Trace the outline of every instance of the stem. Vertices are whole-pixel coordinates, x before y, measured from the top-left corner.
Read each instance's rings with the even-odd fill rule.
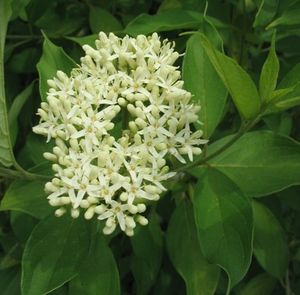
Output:
[[[10,34],[6,35],[6,38],[9,39],[19,39],[17,40],[24,39],[42,39],[42,35],[11,35]]]
[[[232,145],[243,135],[255,125],[259,121],[261,117],[261,113],[260,113],[253,119],[244,124],[242,124],[239,130],[229,141],[214,152],[206,157],[203,158],[191,163],[182,166],[174,170],[176,172],[181,172],[189,169],[207,162],[209,160],[217,156],[227,149]]]
[[[48,180],[52,177],[51,176],[36,174],[31,173],[26,171],[22,169],[22,172],[20,169],[19,171],[6,168],[0,167],[0,176],[2,176],[6,178],[22,178],[28,180]]]

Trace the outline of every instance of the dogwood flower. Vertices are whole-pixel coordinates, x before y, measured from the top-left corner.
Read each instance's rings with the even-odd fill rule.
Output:
[[[69,211],[74,219],[83,212],[84,218],[89,219],[95,217],[104,222],[103,234],[110,234],[118,228],[129,236],[133,235],[136,224],[145,225],[149,222],[145,216],[147,205],[159,199],[162,192],[166,190],[163,182],[177,175],[170,168],[170,156],[183,163],[201,153],[201,145],[205,144],[201,130],[194,131],[192,124],[198,120],[199,106],[191,103],[191,94],[183,88],[180,72],[175,63],[180,55],[174,49],[174,44],[166,40],[161,41],[156,32],[148,37],[140,35],[135,38],[127,36],[120,38],[112,34],[100,32],[99,39],[95,41],[95,47],[84,45],[85,56],[81,58],[81,63],[67,75],[60,71],[48,83],[47,101],[42,103],[37,113],[40,117],[40,123],[32,128],[34,132],[46,136],[47,140],[54,139],[56,144],[51,152],[44,153],[45,158],[53,162],[54,178],[45,185],[50,205],[58,208],[54,214],[59,217]]]

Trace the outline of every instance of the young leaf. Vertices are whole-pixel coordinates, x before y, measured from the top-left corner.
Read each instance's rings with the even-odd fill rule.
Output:
[[[60,70],[68,74],[72,68],[76,67],[76,63],[67,55],[61,47],[58,47],[49,40],[44,33],[43,54],[37,65],[37,67],[39,74],[39,87],[40,91],[41,99],[45,101],[47,96],[48,85],[47,84],[47,80],[53,78],[56,74],[58,70]]]
[[[279,61],[276,54],[275,47],[275,34],[274,34],[272,39],[271,46],[269,53],[265,62],[262,68],[259,84],[259,89],[260,95],[262,100],[267,102],[271,100],[272,96],[271,96],[276,87],[279,70]]]
[[[272,21],[273,17],[276,15],[277,11],[278,4],[278,0],[261,0],[259,8],[257,13],[255,17],[255,20],[253,24],[253,27],[263,27],[265,26]]]
[[[129,23],[124,30],[128,34],[135,36],[139,34],[144,34],[146,35],[155,32],[176,30],[177,29],[193,28],[199,26],[203,20],[202,14],[192,11],[181,10],[177,10],[165,11],[155,15],[141,14]]]
[[[202,45],[205,51],[216,71],[226,87],[232,98],[239,112],[244,119],[250,119],[254,117],[259,113],[261,104],[259,95],[256,87],[250,76],[238,65],[236,61],[217,50],[213,46],[206,36],[200,33],[198,33],[201,39]]]
[[[197,235],[197,231],[193,214],[193,206],[186,200],[182,200],[176,208],[170,220],[167,232],[167,247],[169,256],[175,268],[185,281],[187,291],[187,295],[211,295],[215,293],[219,277],[219,268],[215,265],[209,264],[203,256]]]
[[[201,44],[201,38],[196,34],[191,37],[187,43],[187,48],[183,63],[183,78],[185,88],[192,93],[193,99],[196,103],[200,103],[201,109],[198,116],[203,124],[203,134],[204,138],[209,138],[219,122],[223,114],[227,96],[227,91],[207,56]]]
[[[9,0],[1,0],[0,3],[0,164],[7,166],[12,166],[15,162],[9,132],[9,127],[7,114],[6,99],[5,91],[4,72],[4,48],[6,35],[7,25],[12,12],[10,2]]]
[[[77,219],[73,219],[69,216],[65,216],[58,218],[51,214],[49,217],[43,220],[37,225],[26,244],[22,261],[22,279],[21,286],[23,295],[37,295],[46,294],[62,285],[77,275],[79,266],[85,258],[89,247],[89,240],[85,223],[81,218]]]
[[[254,223],[254,253],[257,259],[263,268],[269,273],[279,279],[282,279],[287,269],[288,265],[288,246],[284,231],[280,224],[277,220],[273,214],[269,209],[259,202],[253,201],[252,203],[253,207]]]
[[[268,25],[266,29],[270,29],[279,26],[284,26],[299,25],[300,23],[299,14],[300,16],[300,10],[299,3],[296,2],[294,6],[290,6],[288,10],[284,11],[281,16],[280,16],[271,23]]]
[[[70,294],[75,295],[96,295],[100,294],[119,295],[120,293],[120,288],[119,275],[116,263],[113,254],[107,244],[104,238],[101,233],[97,233],[97,236],[94,236],[94,243],[91,249],[87,258],[83,262],[80,267],[79,273],[70,283]]]
[[[131,263],[132,270],[135,280],[137,292],[138,295],[148,294],[150,289],[155,282],[160,268],[162,256],[162,244],[163,246],[162,234],[157,218],[154,214],[152,214],[150,223],[147,227],[139,229],[134,235],[131,239],[131,242],[133,250],[132,262]]]
[[[278,87],[279,89],[273,92],[273,96],[276,95],[276,92],[281,92],[279,96],[272,98],[272,100],[275,103],[271,105],[269,109],[270,112],[276,112],[285,110],[298,105],[300,104],[300,63],[296,65],[285,75],[285,76],[279,84]]]
[[[109,12],[99,7],[95,7],[91,6],[89,10],[89,22],[91,30],[94,34],[98,34],[100,31],[107,32],[121,31],[123,29],[122,26],[118,20]]]
[[[5,193],[1,203],[0,210],[2,211],[11,210],[23,212],[28,214],[39,219],[43,218],[53,211],[53,209],[48,203],[46,195],[44,189],[45,181],[41,180],[36,180],[32,181],[24,180],[20,179],[13,182]],[[50,174],[47,166],[42,165],[32,169],[32,172],[41,174],[46,172]]]
[[[293,185],[300,183],[300,144],[289,137],[279,135],[269,131],[254,131],[246,134],[237,141],[231,146],[218,156],[209,161],[209,167],[217,169],[226,175],[240,187],[243,192],[249,196],[258,197],[271,194]],[[229,141],[233,137],[229,136],[221,139],[209,146],[208,154],[212,153]],[[193,173],[198,174],[196,167]]]
[[[228,178],[218,171],[209,170],[202,177],[196,187],[193,201],[194,205],[194,211],[201,249],[204,255],[209,261],[222,267],[228,275],[229,279],[228,290],[242,279],[248,270],[251,261],[252,253],[253,221],[251,204],[247,198],[237,186]]]

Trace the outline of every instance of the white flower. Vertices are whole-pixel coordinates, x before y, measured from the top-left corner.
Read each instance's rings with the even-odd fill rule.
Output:
[[[85,56],[81,58],[81,64],[71,71],[70,77],[58,70],[57,76],[48,81],[49,87],[47,102],[43,102],[37,113],[41,118],[39,124],[33,128],[34,132],[47,136],[47,141],[54,137],[56,145],[51,153],[44,153],[45,158],[53,162],[54,178],[45,185],[50,205],[59,207],[55,212],[55,216],[61,216],[69,210],[75,219],[84,211],[84,218],[90,219],[97,215],[99,220],[105,221],[104,234],[110,234],[118,227],[128,235],[132,236],[137,223],[145,225],[149,222],[143,215],[147,204],[158,200],[162,192],[166,190],[162,182],[168,180],[177,173],[170,171],[168,162],[170,155],[182,163],[193,160],[193,156],[201,153],[200,145],[207,143],[202,138],[202,131],[193,131],[191,124],[197,121],[200,107],[190,103],[191,94],[184,89],[179,70],[174,64],[179,55],[174,49],[174,44],[165,40],[161,41],[156,33],[148,37],[140,35],[135,38],[127,36],[121,39],[113,34],[107,35],[101,32],[93,47],[84,44]]]

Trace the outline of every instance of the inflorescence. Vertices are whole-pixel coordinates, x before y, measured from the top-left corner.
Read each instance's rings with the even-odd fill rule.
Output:
[[[55,212],[56,216],[61,216],[70,208],[72,218],[77,218],[82,210],[86,219],[90,219],[96,216],[100,220],[105,220],[104,234],[111,234],[117,226],[129,236],[133,236],[136,223],[145,225],[149,222],[143,214],[146,210],[146,204],[159,199],[162,192],[166,190],[162,182],[174,176],[176,172],[170,172],[167,160],[172,156],[182,163],[193,160],[193,156],[201,153],[200,145],[206,143],[200,130],[193,132],[190,125],[197,121],[200,106],[190,103],[191,93],[183,89],[183,83],[180,72],[174,64],[180,55],[174,50],[174,44],[165,40],[161,41],[156,33],[148,37],[140,35],[135,38],[128,37],[120,38],[111,33],[107,35],[101,31],[93,49],[90,45],[84,45],[85,56],[81,58],[81,64],[71,72],[70,77],[60,70],[52,80],[48,80],[49,90],[47,94],[47,102],[42,102],[37,114],[41,117],[40,123],[33,128],[34,132],[47,136],[47,141],[54,137],[56,145],[51,153],[43,153],[46,159],[55,162],[52,166],[56,176],[45,185],[50,205],[58,208]]]

